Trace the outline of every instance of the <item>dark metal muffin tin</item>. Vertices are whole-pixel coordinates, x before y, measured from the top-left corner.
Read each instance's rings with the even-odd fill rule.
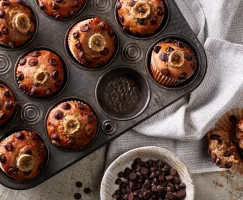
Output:
[[[30,4],[36,12],[39,24],[36,36],[30,44],[21,49],[12,49],[2,47],[0,51],[0,80],[13,89],[19,102],[19,106],[16,117],[7,125],[0,129],[2,137],[7,134],[12,133],[20,129],[30,129],[36,131],[42,138],[45,142],[49,151],[48,163],[45,172],[40,175],[34,180],[22,183],[16,182],[0,172],[0,183],[7,187],[15,189],[28,189],[36,186],[78,161],[147,119],[192,91],[200,84],[204,77],[207,69],[207,61],[205,51],[190,28],[173,0],[166,1],[168,13],[167,23],[164,23],[165,27],[156,35],[148,38],[131,36],[122,32],[118,23],[114,12],[116,1],[112,0],[89,0],[83,11],[77,16],[69,20],[61,21],[53,20],[45,15],[37,6],[36,2],[32,0]],[[95,140],[83,150],[79,151],[65,151],[51,144],[46,131],[45,124],[45,120],[49,109],[58,102],[74,96],[91,105],[96,112],[99,120],[100,130]],[[104,19],[112,25],[118,34],[120,46],[118,54],[112,63],[105,67],[97,70],[89,70],[72,60],[65,50],[66,41],[65,36],[71,25],[75,22],[90,15],[90,14]],[[15,76],[15,70],[14,66],[21,55],[38,46],[52,48],[53,51],[58,50],[58,53],[66,64],[69,76],[66,86],[62,92],[56,96],[50,99],[39,99],[31,98],[20,91],[17,86]],[[165,88],[155,82],[152,77],[148,69],[148,65],[152,46],[167,37],[181,39],[187,43],[193,50],[197,56],[198,68],[192,79],[185,82],[183,85],[171,88]],[[107,82],[103,76],[106,73],[117,76],[119,75],[132,78],[130,71],[134,74],[134,81],[142,91],[141,103],[138,104],[139,111],[132,112],[126,116],[115,116],[106,109],[102,103],[102,95],[101,90]]]

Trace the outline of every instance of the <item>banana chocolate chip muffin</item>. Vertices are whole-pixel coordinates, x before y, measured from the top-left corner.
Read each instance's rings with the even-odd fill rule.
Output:
[[[38,0],[38,4],[41,10],[42,10],[48,15],[57,19],[60,19],[69,18],[77,14],[84,6],[86,2],[86,0]]]
[[[118,0],[116,7],[117,11],[118,19],[122,27],[124,32],[132,33],[132,34],[144,36],[148,36],[155,32],[158,29],[162,23],[165,17],[165,4],[163,0]]]
[[[12,91],[6,86],[2,84],[0,84],[0,127],[6,124],[11,118],[14,114],[17,108],[17,103],[14,95]]]
[[[0,44],[11,47],[12,48],[18,47],[22,45],[26,42],[28,41],[34,36],[36,28],[36,19],[34,14],[32,10],[20,0],[3,0],[1,1],[0,2]]]
[[[168,39],[161,42],[155,46],[152,52],[151,59],[150,68],[151,66],[151,72],[155,80],[160,84],[166,86],[175,86],[181,84],[191,77],[194,73],[197,67],[196,57],[190,47],[186,44],[178,40],[172,40]]]
[[[62,89],[64,84],[65,77],[65,73],[63,64],[58,55],[57,55],[50,51],[46,50],[37,50],[32,52],[20,59],[16,71],[16,75],[19,87],[21,91],[31,96],[40,98],[51,97]]]
[[[70,31],[68,37],[68,47],[71,53],[77,61],[84,65],[88,67],[93,68],[104,66],[113,58],[116,51],[118,47],[117,36],[115,32],[111,26],[105,21],[101,19],[97,18],[92,18],[80,22],[73,26]]]
[[[24,130],[15,133],[2,140],[0,143],[0,167],[3,171],[5,173],[12,178],[20,182],[33,179],[44,169],[44,165],[46,157],[46,152],[45,145],[38,137],[36,133],[31,131]]]
[[[93,112],[91,108],[87,105],[83,103],[75,101],[68,101],[61,103],[53,109],[51,111],[48,116],[46,124],[47,124],[47,131],[52,143],[57,146],[59,146],[63,148],[77,150],[85,148],[89,144],[90,144],[95,137],[97,133],[97,128],[98,124],[96,115]]]

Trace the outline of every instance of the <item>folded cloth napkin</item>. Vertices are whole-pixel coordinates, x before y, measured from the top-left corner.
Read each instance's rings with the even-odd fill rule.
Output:
[[[197,150],[202,146],[206,149],[203,140],[199,141],[214,125],[217,119],[229,109],[243,106],[243,46],[243,17],[242,13],[243,7],[243,1],[239,0],[223,0],[219,1],[203,0],[175,0],[182,13],[190,26],[201,42],[204,46],[208,60],[208,70],[205,79],[198,88],[189,95],[154,116],[110,144],[107,156],[107,165],[118,156],[122,153],[135,147],[153,145],[164,147],[180,155],[191,171],[202,168],[206,171],[212,170],[212,165],[206,155]],[[191,161],[192,158],[196,159],[197,162]],[[175,139],[178,141],[169,140],[167,139]],[[191,156],[185,155],[190,154]]]

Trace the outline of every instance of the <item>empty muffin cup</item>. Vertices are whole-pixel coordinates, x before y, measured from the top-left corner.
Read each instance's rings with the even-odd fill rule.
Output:
[[[96,98],[100,106],[105,113],[109,116],[115,119],[120,120],[128,120],[136,117],[142,113],[145,109],[149,102],[150,98],[150,89],[148,84],[144,77],[140,73],[134,69],[129,67],[116,67],[109,70],[102,75],[97,84],[96,89]]]

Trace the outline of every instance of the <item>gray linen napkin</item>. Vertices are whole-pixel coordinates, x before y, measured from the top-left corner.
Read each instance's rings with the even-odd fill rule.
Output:
[[[205,152],[206,147],[204,140],[199,141],[214,125],[216,120],[228,109],[242,106],[243,94],[242,90],[243,82],[243,44],[243,17],[242,13],[243,7],[243,1],[239,0],[222,0],[218,1],[204,0],[175,0],[177,4],[190,26],[198,37],[206,51],[208,59],[208,72],[202,84],[191,94],[164,110],[154,116],[110,144],[107,156],[107,165],[118,156],[124,152],[135,147],[154,145],[166,148],[179,155],[191,171],[213,171],[212,166]],[[176,139],[176,141],[167,139]]]

